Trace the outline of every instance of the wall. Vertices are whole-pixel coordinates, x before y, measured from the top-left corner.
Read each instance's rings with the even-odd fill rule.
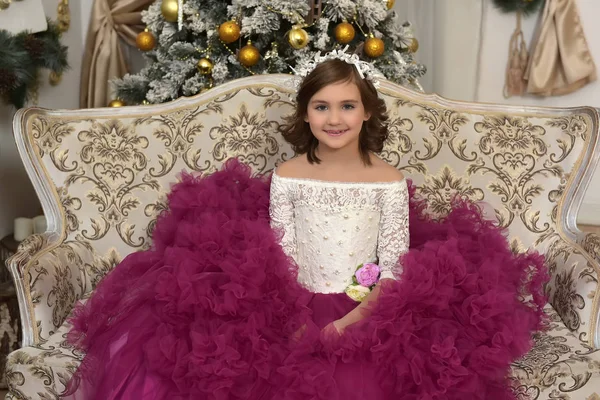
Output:
[[[15,111],[10,107],[0,103],[0,238],[13,232],[13,219],[20,216],[31,217],[41,213],[39,202],[27,175],[23,167],[14,142],[12,131],[12,119]],[[72,1],[70,5],[72,18],[70,30],[63,34],[62,40],[63,44],[69,47],[68,54],[71,69],[64,74],[61,84],[55,87],[49,86],[47,78],[47,73],[43,75],[39,95],[38,106],[49,108],[74,108],[78,107],[79,87],[79,81],[84,33],[81,26],[87,23],[87,17],[83,19],[80,1]],[[56,18],[56,10],[58,2],[54,0],[43,0],[44,9],[47,16],[53,20]],[[85,0],[82,2],[91,4],[91,0]]]
[[[505,69],[508,57],[508,41],[515,28],[516,18],[514,14],[502,14],[491,5],[489,0],[485,0],[484,5],[480,71],[476,94],[474,100],[485,102],[521,105],[532,105],[562,107],[582,105],[600,107],[600,82],[593,83],[569,95],[545,98],[528,96],[505,99],[502,94]],[[578,0],[577,3],[584,31],[593,57],[597,66],[600,65],[600,26],[597,22],[597,17],[600,13],[600,2],[596,0]],[[580,223],[600,225],[600,189],[600,167],[595,172],[592,183],[585,196],[578,219]],[[524,19],[522,29],[526,39],[529,42],[533,36],[538,17],[534,16]]]

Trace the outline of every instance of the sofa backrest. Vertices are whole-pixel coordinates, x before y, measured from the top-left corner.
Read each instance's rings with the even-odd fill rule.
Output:
[[[49,229],[58,233],[62,241],[85,242],[92,245],[107,267],[104,271],[89,271],[93,283],[114,264],[131,252],[148,248],[153,227],[160,212],[166,208],[165,196],[181,171],[214,172],[229,158],[236,157],[249,165],[258,173],[270,173],[277,164],[295,155],[277,130],[294,108],[290,75],[261,75],[233,81],[196,96],[161,105],[68,111],[33,108],[18,112],[15,121],[15,136],[22,156],[49,220]],[[419,194],[428,200],[432,214],[442,215],[448,211],[451,199],[456,196],[486,203],[504,228],[515,251],[536,248],[547,255],[553,278],[547,289],[564,319],[572,312],[589,315],[594,302],[590,299],[567,298],[577,281],[577,293],[595,293],[599,274],[585,262],[571,271],[555,257],[585,257],[563,252],[576,233],[575,220],[582,197],[595,167],[598,149],[598,111],[593,108],[553,109],[503,106],[456,102],[411,91],[389,82],[384,82],[379,91],[389,107],[390,136],[381,155],[386,161],[400,169],[417,185]],[[586,271],[595,278],[584,282],[578,277]],[[582,323],[573,320],[569,328],[577,330]]]

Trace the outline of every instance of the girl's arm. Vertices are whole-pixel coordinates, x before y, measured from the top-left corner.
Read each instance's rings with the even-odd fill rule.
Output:
[[[278,179],[277,175],[273,175],[270,190],[270,205],[269,209],[270,217],[270,223],[272,228],[281,235],[280,239],[280,243],[286,255],[296,260],[297,245],[296,240],[296,235],[294,219],[294,209],[289,188],[285,183]]]
[[[410,242],[409,235],[409,198],[408,189],[405,179],[402,183],[387,191],[383,199],[382,212],[380,221],[377,252],[381,271],[381,281],[361,303],[344,317],[334,322],[334,326],[341,332],[347,326],[359,321],[369,315],[369,303],[376,301],[381,291],[381,284],[385,284],[385,280],[392,280],[400,276],[402,269],[398,259],[408,251]]]

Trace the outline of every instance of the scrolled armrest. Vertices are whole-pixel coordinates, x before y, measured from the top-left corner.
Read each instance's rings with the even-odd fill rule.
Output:
[[[51,235],[33,235],[21,244],[16,254],[7,261],[14,280],[19,301],[21,321],[23,330],[23,346],[42,343],[61,326],[76,302],[92,289],[90,273],[100,261],[93,248],[85,241],[53,242]]]

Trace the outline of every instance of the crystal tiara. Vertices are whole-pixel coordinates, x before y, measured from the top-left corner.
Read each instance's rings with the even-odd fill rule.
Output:
[[[383,75],[370,63],[359,59],[358,54],[350,54],[346,52],[349,46],[347,45],[342,49],[337,49],[323,55],[317,53],[314,57],[314,59],[307,62],[298,64],[296,68],[290,67],[298,77],[304,78],[312,72],[317,65],[327,60],[338,59],[343,61],[349,64],[354,65],[359,74],[362,79],[367,79],[372,82],[375,88],[379,88],[379,80],[383,78]]]

